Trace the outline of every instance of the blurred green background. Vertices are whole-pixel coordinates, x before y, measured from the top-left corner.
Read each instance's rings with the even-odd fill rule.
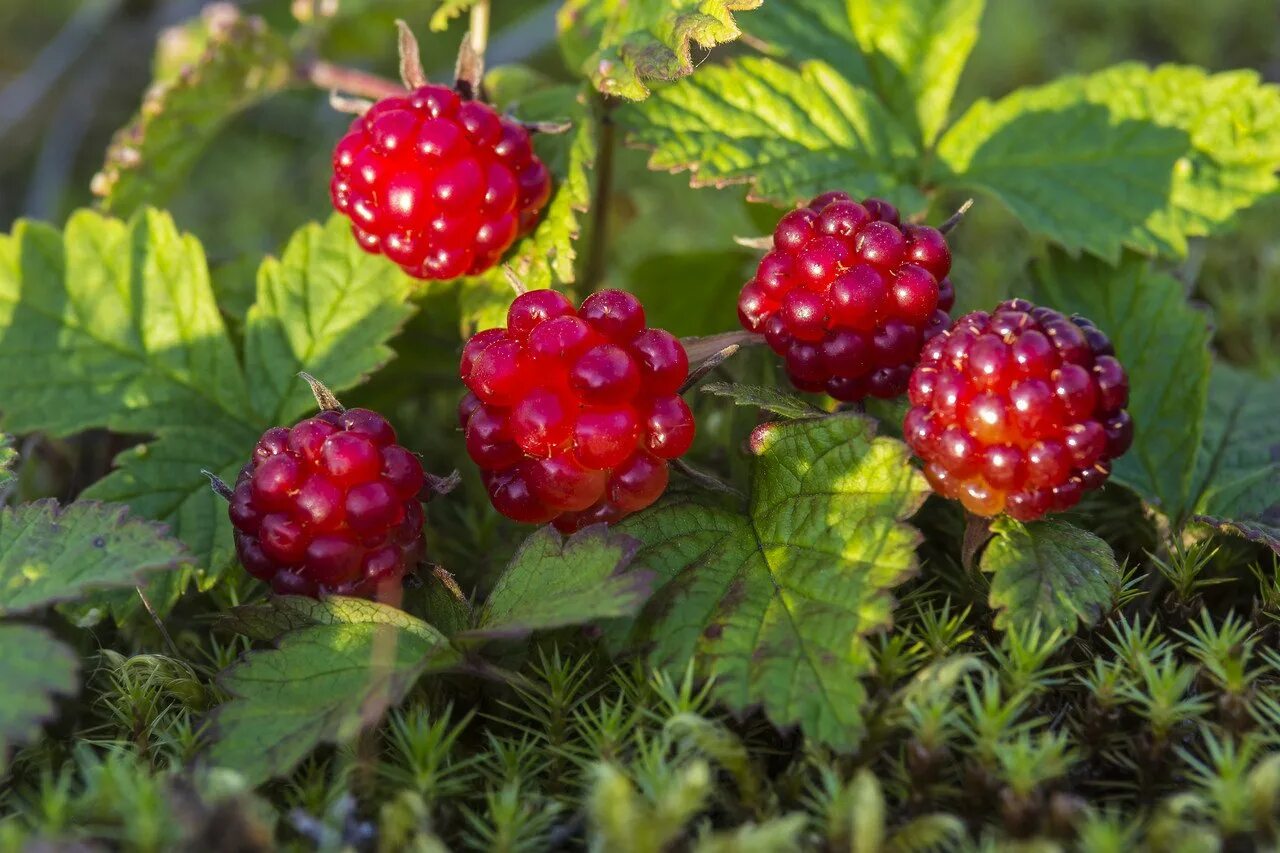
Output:
[[[151,78],[156,41],[167,28],[200,13],[201,0],[0,0],[0,225],[7,229],[19,215],[59,222],[74,208],[92,203],[89,185],[112,134],[133,115]],[[1280,81],[1280,6],[1273,0],[1124,0],[991,0],[974,56],[962,79],[956,112],[974,99],[1131,59],[1196,63],[1212,69],[1249,68]],[[202,239],[233,322],[251,297],[254,269],[264,253],[277,251],[296,226],[327,215],[328,152],[347,120],[330,109],[322,91],[299,89],[243,114],[206,150],[191,177],[168,202],[180,225]],[[620,148],[612,207],[606,281],[651,296],[678,281],[697,282],[697,288],[681,288],[682,301],[658,300],[654,320],[683,335],[733,328],[732,299],[754,255],[731,244],[729,237],[765,233],[777,213],[745,205],[741,189],[690,191],[685,177],[647,172],[643,152]],[[1219,348],[1230,360],[1270,373],[1280,372],[1280,236],[1280,201],[1271,198],[1242,217],[1237,234],[1197,245],[1176,271],[1215,313]],[[426,22],[438,0],[339,0],[366,10],[329,29],[316,49],[327,59],[394,75],[393,19],[404,16],[420,32],[426,66],[436,79],[447,79],[463,22],[444,34],[427,33]],[[1017,286],[1029,247],[1024,233],[993,203],[983,202],[958,233],[956,282],[962,308],[985,306]],[[495,0],[489,66],[521,61],[556,77],[565,75],[554,41],[556,1]],[[291,10],[320,0],[263,0],[235,4],[287,34],[298,27]],[[960,199],[939,199],[931,216],[940,218]],[[750,32],[751,14],[743,13],[739,21]]]

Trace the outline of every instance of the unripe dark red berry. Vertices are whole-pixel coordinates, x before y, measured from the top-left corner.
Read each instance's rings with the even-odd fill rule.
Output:
[[[955,293],[947,276],[952,262],[945,238],[937,229],[915,225],[902,226],[896,207],[877,198],[856,203],[844,192],[827,192],[782,217],[774,233],[774,249],[761,260],[754,278],[744,286],[739,299],[739,318],[746,329],[763,335],[771,348],[783,358],[792,383],[802,390],[827,393],[839,400],[854,401],[866,396],[895,397],[905,392],[908,377],[923,344],[947,328]]]
[[[423,516],[419,495],[427,480],[418,457],[396,443],[396,432],[382,416],[368,410],[353,409],[343,412],[325,411],[288,429],[274,427],[263,435],[233,489],[229,511],[240,561],[251,575],[269,583],[277,593],[309,595],[335,594],[374,598],[390,598],[402,579],[424,556]]]
[[[992,312],[975,312],[957,320],[952,328],[926,345],[907,385],[911,407],[904,421],[904,439],[925,464],[925,473],[936,493],[959,500],[972,513],[989,517],[1003,512],[1023,522],[1072,507],[1086,491],[1100,487],[1109,477],[1113,460],[1127,451],[1133,439],[1132,422],[1124,407],[1128,401],[1128,381],[1108,339],[1090,322],[1016,299],[1002,303]]]
[[[401,96],[382,99],[356,120],[335,148],[331,198],[335,208],[350,219],[358,242],[367,252],[384,254],[411,275],[423,279],[445,279],[477,274],[493,267],[518,237],[532,229],[551,192],[551,175],[533,151],[527,129],[482,102],[462,99],[452,89],[427,85]]]
[[[518,295],[508,311],[507,328],[476,333],[463,348],[459,374],[471,390],[459,407],[468,453],[480,468],[494,508],[516,521],[554,524],[567,533],[594,522],[613,522],[654,502],[668,485],[668,461],[685,454],[694,439],[693,415],[678,393],[689,373],[688,357],[679,340],[661,329],[646,328],[644,310],[634,295],[621,291],[601,291],[587,298],[576,312],[565,296],[541,289]]]

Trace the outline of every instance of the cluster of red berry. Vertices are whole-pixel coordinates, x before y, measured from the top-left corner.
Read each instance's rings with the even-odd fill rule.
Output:
[[[663,330],[647,328],[643,308],[634,295],[610,289],[590,295],[576,312],[567,298],[553,290],[536,290],[518,296],[509,308],[506,329],[488,329],[472,337],[463,349],[460,374],[470,390],[458,409],[469,455],[480,468],[494,507],[519,522],[552,522],[566,533],[591,523],[615,521],[656,501],[668,483],[667,460],[682,456],[692,444],[695,426],[692,414],[678,393],[688,374],[688,356],[678,339]]]
[[[935,492],[958,500],[975,515],[992,516],[1004,511],[1016,519],[1027,520],[1075,506],[1085,491],[1099,487],[1110,476],[1110,462],[1130,448],[1134,428],[1126,409],[1129,383],[1108,338],[1089,321],[1016,299],[1001,303],[993,313],[977,312],[964,316],[949,330],[926,345],[909,384],[910,409],[903,424],[906,442],[925,463],[925,472]]]
[[[384,254],[411,275],[422,279],[445,279],[477,274],[494,266],[517,237],[531,230],[550,195],[550,173],[533,151],[527,129],[478,100],[462,100],[454,90],[439,86],[425,86],[403,96],[382,99],[355,121],[335,149],[331,197],[336,209],[351,219],[356,239],[366,251]]]
[[[846,401],[910,394],[904,432],[935,491],[986,517],[1003,512],[1025,521],[1068,508],[1108,478],[1112,461],[1128,449],[1134,428],[1127,412],[1128,381],[1107,337],[1088,321],[1015,299],[952,323],[951,252],[941,231],[903,223],[893,204],[832,191],[781,217],[768,253],[738,299],[740,321],[782,357],[795,386]],[[479,331],[463,347],[459,375],[470,390],[458,407],[467,447],[496,510],[519,522],[551,523],[566,533],[596,522],[613,522],[652,504],[668,486],[668,463],[687,452],[696,432],[692,413],[679,395],[689,374],[688,355],[678,338],[649,327],[636,297],[613,289],[591,294],[578,309],[555,290],[522,293],[510,305],[505,328]],[[529,230],[549,195],[550,179],[522,126],[446,88],[429,86],[377,103],[337,145],[332,193],[335,208],[350,217],[359,243],[422,278],[450,278],[491,268],[520,233]],[[383,417],[364,410],[332,411],[264,434],[230,497],[237,551],[246,569],[281,593],[377,595],[423,559],[422,467]]]
[[[398,444],[395,431],[383,417],[368,410],[353,409],[343,412],[325,411],[288,429],[278,427],[267,431],[257,443],[252,460],[242,469],[229,504],[239,559],[252,576],[268,581],[278,594],[333,594],[371,596],[398,584],[406,571],[424,558],[423,515],[418,497],[426,481],[419,458]]]
[[[763,258],[753,279],[742,289],[738,305],[739,317],[746,330],[763,334],[769,346],[785,359],[786,371],[795,386],[805,391],[824,392],[841,401],[858,401],[869,395],[888,399],[902,395],[923,344],[947,328],[954,292],[947,277],[952,261],[945,238],[937,229],[915,225],[902,226],[897,208],[878,198],[855,202],[844,192],[830,192],[783,216],[773,235],[773,250]]]

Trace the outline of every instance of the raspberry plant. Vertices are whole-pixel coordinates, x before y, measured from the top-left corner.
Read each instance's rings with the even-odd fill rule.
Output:
[[[541,50],[522,3],[305,0],[250,12],[217,2],[158,39],[154,82],[86,187],[98,200],[55,225],[19,218],[0,238],[0,677],[10,699],[0,714],[0,837],[6,850],[92,844],[130,849],[1085,850],[1265,850],[1280,844],[1280,458],[1274,215],[1280,165],[1280,89],[1253,71],[1205,72],[1143,27],[1124,55],[1163,58],[1012,86],[1009,6],[973,0],[569,0],[556,6],[555,50]]]

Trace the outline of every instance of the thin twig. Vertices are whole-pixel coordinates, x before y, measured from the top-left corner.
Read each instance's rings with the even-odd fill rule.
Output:
[[[757,250],[771,251],[774,247],[774,241],[772,235],[759,237],[746,237],[734,236],[733,241],[737,244],[744,247]]]
[[[471,8],[470,12],[469,33],[471,48],[478,57],[483,61],[487,50],[490,21],[490,0],[479,0]]]
[[[681,474],[707,489],[733,495],[738,498],[745,499],[745,495],[741,491],[707,472],[702,471],[693,467],[683,459],[674,459],[669,463],[672,468]]]
[[[961,552],[962,564],[966,571],[972,572],[976,570],[978,558],[986,545],[994,535],[990,528],[990,519],[965,511],[966,525],[962,541]]]
[[[955,228],[974,204],[974,199],[970,198],[963,203],[956,212],[951,215],[938,229],[941,233],[946,234]]]
[[[509,264],[503,263],[502,268],[505,277],[517,296],[520,296],[528,292],[527,284],[524,282]]]
[[[407,91],[402,84],[362,70],[349,68],[320,60],[315,60],[300,67],[299,72],[300,78],[321,89],[346,93],[375,100],[396,96],[403,96]]]
[[[598,102],[601,113],[601,127],[595,167],[596,183],[592,207],[592,219],[590,242],[584,269],[585,289],[596,290],[604,278],[607,259],[609,211],[609,203],[614,175],[615,125],[608,103]]]
[[[136,586],[135,589],[142,603],[144,608],[158,629],[166,645],[173,657],[181,659],[182,657],[174,641],[160,618],[140,586]]]
[[[696,367],[690,373],[684,384],[679,388],[678,393],[682,394],[697,386],[704,377],[741,349],[740,345],[735,343],[725,347],[704,360]]]
[[[681,342],[685,349],[690,363],[696,365],[705,361],[730,346],[735,345],[741,347],[758,345],[764,343],[763,336],[746,331],[736,331],[701,337],[682,337]]]

